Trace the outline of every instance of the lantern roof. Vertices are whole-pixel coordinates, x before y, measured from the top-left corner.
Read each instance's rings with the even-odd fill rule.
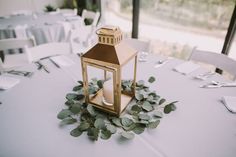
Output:
[[[121,65],[121,66],[125,64],[131,59],[135,56],[137,55],[137,51],[135,50],[124,42],[125,41],[121,41],[121,42],[115,45],[108,45],[99,43],[97,44],[85,53],[82,57],[84,58],[88,58],[94,60],[105,62],[117,65]]]

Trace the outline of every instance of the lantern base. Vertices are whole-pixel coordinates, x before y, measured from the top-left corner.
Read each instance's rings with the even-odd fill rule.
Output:
[[[110,106],[111,105],[105,105],[103,101],[103,91],[104,90],[100,89],[95,96],[91,97],[89,103],[93,104],[96,107],[103,110],[113,114],[118,114],[115,111],[114,105]],[[133,97],[129,95],[121,94],[121,105],[120,112],[122,112],[126,107],[132,99]]]

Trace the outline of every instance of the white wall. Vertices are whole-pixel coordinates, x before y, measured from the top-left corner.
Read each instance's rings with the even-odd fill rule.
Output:
[[[63,3],[64,0],[0,0],[0,16],[3,15],[7,15],[11,13],[12,11],[21,10],[28,10],[39,11],[43,11],[46,5],[50,4],[55,7],[60,7]]]

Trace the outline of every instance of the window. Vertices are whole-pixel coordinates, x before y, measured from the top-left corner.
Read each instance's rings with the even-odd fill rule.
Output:
[[[152,52],[155,53],[171,56],[183,59],[187,59],[190,53],[194,47],[198,47],[198,48],[219,53],[221,52],[231,16],[235,5],[235,0],[163,0],[140,0],[139,34],[139,39],[152,40]],[[124,33],[124,36],[131,37],[132,21],[132,0],[115,0],[111,1],[107,1],[105,16],[105,20],[107,24],[115,25],[119,26]],[[231,48],[234,49],[235,41]]]

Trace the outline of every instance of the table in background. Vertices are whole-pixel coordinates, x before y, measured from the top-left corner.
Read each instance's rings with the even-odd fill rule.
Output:
[[[137,75],[138,79],[146,80],[151,76],[156,76],[156,81],[151,85],[151,89],[156,90],[160,96],[166,98],[168,102],[177,100],[177,110],[169,114],[164,116],[157,128],[153,130],[146,130],[142,135],[136,135],[134,139],[129,141],[125,141],[119,140],[119,134],[114,135],[110,140],[104,140],[100,139],[96,142],[90,141],[85,133],[77,138],[70,136],[69,133],[75,126],[59,127],[59,121],[56,117],[60,110],[64,108],[65,96],[67,93],[71,92],[77,81],[82,79],[81,73],[80,60],[77,56],[72,55],[71,58],[77,63],[73,66],[60,69],[56,68],[53,64],[46,60],[44,62],[49,68],[51,73],[48,74],[43,71],[37,71],[35,65],[24,66],[20,69],[35,71],[35,75],[31,78],[21,78],[21,82],[13,88],[6,91],[1,91],[0,96],[1,105],[0,106],[0,156],[5,157],[48,157],[55,156],[59,157],[70,156],[96,156],[100,157],[113,156],[135,156],[140,157],[146,156],[150,157],[154,156],[179,157],[235,157],[236,151],[236,115],[229,112],[220,101],[222,96],[228,95],[232,96],[236,96],[236,88],[227,88],[207,89],[199,88],[199,86],[208,82],[212,79],[219,81],[225,80],[221,76],[216,75],[209,79],[204,81],[194,80],[192,77],[207,70],[199,69],[188,75],[183,75],[172,70],[177,65],[184,61],[173,59],[161,67],[155,69],[153,64],[164,57],[149,56],[148,62],[138,63]],[[128,74],[129,68],[125,73]]]
[[[14,30],[16,26],[26,26],[27,24],[26,33],[28,37],[33,36],[34,36],[37,45],[50,42],[58,42],[65,41],[66,39],[65,28],[63,24],[61,23],[65,23],[67,22],[71,24],[71,27],[79,27],[83,25],[83,19],[79,16],[63,16],[63,14],[57,13],[52,14],[48,13],[35,13],[31,15],[17,15],[5,17],[1,17],[0,20],[0,39],[12,38],[16,38],[16,34]]]

